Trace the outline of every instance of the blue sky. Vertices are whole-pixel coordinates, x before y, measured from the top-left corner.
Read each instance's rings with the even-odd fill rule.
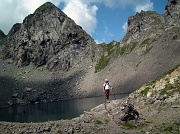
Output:
[[[103,42],[108,43],[112,41],[112,40],[119,41],[122,39],[126,32],[127,24],[128,17],[132,16],[136,14],[136,12],[140,12],[141,10],[148,11],[155,11],[158,13],[163,14],[165,10],[165,6],[169,0],[1,0],[0,9],[0,29],[6,34],[8,33],[13,24],[18,23],[22,23],[23,19],[29,14],[34,12],[39,6],[48,1],[52,2],[55,5],[59,8],[71,18],[79,25],[89,34],[91,35],[94,40],[98,43],[102,43]]]

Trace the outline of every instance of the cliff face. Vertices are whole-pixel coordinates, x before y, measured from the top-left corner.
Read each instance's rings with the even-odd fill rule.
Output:
[[[180,23],[179,21],[180,17],[180,4],[179,0],[169,0],[165,8],[165,11],[163,15],[159,14],[155,13],[157,12],[147,11],[148,12],[142,11],[134,16],[129,17],[128,22],[128,29],[126,34],[122,41],[123,44],[128,44],[132,41],[136,41],[136,39],[140,39],[144,38],[151,37],[156,34],[157,35],[161,34],[163,35],[167,34],[167,36],[171,36],[169,34],[170,31],[168,30],[172,29],[174,33],[174,34],[178,34]],[[176,37],[172,38],[175,39]],[[177,29],[174,28],[177,27]],[[171,37],[170,39],[172,39]],[[168,33],[165,33],[166,32]]]
[[[51,3],[47,2],[38,8],[34,13],[29,15],[24,19],[22,24],[15,24],[10,31],[7,38],[3,48],[4,56],[3,58],[10,58],[18,67],[27,66],[31,63],[35,64],[38,68],[39,66],[46,65],[48,69],[53,70],[58,70],[67,71],[79,61],[80,59],[85,58],[93,59],[94,55],[94,49],[93,48],[95,44],[94,40],[79,26],[72,20]]]
[[[165,8],[165,12],[164,15],[166,22],[167,25],[172,26],[178,26],[180,22],[179,23],[180,15],[180,1],[178,0],[169,0]]]

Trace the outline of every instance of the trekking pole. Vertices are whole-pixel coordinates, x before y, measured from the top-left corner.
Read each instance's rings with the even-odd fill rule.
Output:
[[[106,93],[105,95],[105,110],[106,108]]]
[[[113,94],[115,101],[116,99],[114,91],[113,90]]]
[[[115,94],[113,92],[114,96],[115,101],[116,99]]]

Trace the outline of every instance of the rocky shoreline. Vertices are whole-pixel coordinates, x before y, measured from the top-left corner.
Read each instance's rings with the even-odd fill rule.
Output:
[[[57,133],[64,134],[92,133],[107,134],[117,134],[122,133],[133,134],[137,134],[164,133],[168,133],[168,129],[166,132],[166,128],[173,127],[172,131],[171,132],[177,133],[179,132],[178,127],[179,129],[178,122],[179,124],[180,107],[173,108],[169,108],[162,111],[156,112],[158,113],[149,112],[147,117],[144,113],[141,113],[140,118],[136,121],[123,122],[121,121],[119,116],[118,115],[120,112],[120,107],[123,108],[119,105],[124,101],[120,100],[114,100],[107,104],[107,108],[106,110],[103,103],[95,108],[91,109],[91,111],[87,112],[86,111],[79,117],[69,120],[50,121],[42,123],[16,123],[4,122],[0,122],[0,131],[4,134],[12,133],[21,134],[38,134],[36,133],[42,134],[46,133],[47,134],[59,134]]]

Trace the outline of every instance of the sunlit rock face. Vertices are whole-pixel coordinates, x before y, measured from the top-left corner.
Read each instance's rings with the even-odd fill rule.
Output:
[[[4,58],[11,58],[15,64],[19,67],[26,66],[31,63],[35,64],[38,68],[39,66],[46,65],[48,69],[53,70],[60,70],[67,71],[76,64],[79,60],[86,59],[92,59],[94,56],[94,49],[93,48],[95,44],[94,40],[79,26],[75,24],[75,22],[71,19],[59,9],[49,2],[47,2],[38,8],[34,13],[27,16],[23,21],[23,23],[19,23],[14,25],[8,34],[7,40],[4,44]]]

